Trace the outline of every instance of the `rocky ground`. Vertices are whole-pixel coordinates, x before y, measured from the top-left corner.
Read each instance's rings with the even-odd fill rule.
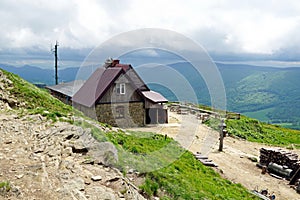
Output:
[[[138,192],[137,188],[116,169],[109,167],[109,162],[114,159],[117,159],[117,152],[113,145],[107,142],[99,143],[91,136],[90,130],[75,126],[68,123],[58,122],[53,124],[42,117],[38,115],[19,117],[15,114],[2,112],[0,115],[0,182],[9,181],[11,188],[9,193],[2,189],[0,198],[19,199],[116,199],[144,199]]]
[[[137,188],[116,169],[109,167],[109,162],[117,158],[117,152],[115,148],[112,144],[107,142],[99,143],[90,135],[90,129],[83,129],[68,123],[58,122],[53,124],[42,117],[38,115],[19,117],[15,114],[10,113],[0,113],[0,164],[1,168],[0,177],[0,181],[9,181],[12,189],[8,192],[2,191],[0,198],[9,197],[9,199],[112,199],[144,199],[138,192]]]

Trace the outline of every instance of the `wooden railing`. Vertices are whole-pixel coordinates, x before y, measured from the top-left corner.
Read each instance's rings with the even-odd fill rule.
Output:
[[[223,111],[218,112],[216,111],[199,108],[198,106],[191,104],[171,103],[173,104],[169,104],[169,107],[170,111],[175,112],[176,112],[179,114],[190,114],[188,113],[194,114],[199,118],[203,120],[204,119],[211,117],[217,118],[236,119],[240,119],[240,113],[231,112],[225,111],[227,112],[221,112]]]

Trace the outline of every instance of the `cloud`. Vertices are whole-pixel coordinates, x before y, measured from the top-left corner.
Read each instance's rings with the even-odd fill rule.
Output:
[[[51,41],[55,40],[58,36],[55,30],[64,30],[69,24],[72,18],[73,13],[72,12],[74,5],[68,5],[61,2],[57,0],[51,1],[13,1],[5,0],[0,2],[0,21],[1,27],[0,32],[2,36],[1,42],[1,46],[6,48],[11,47],[22,47],[39,46],[44,48],[48,48]]]
[[[48,51],[50,44],[58,40],[62,47],[72,49],[93,48],[112,37],[123,32],[141,28],[160,28],[172,30],[183,34],[197,42],[209,51],[219,54],[237,53],[252,54],[265,54],[284,55],[284,52],[293,52],[292,49],[299,49],[300,21],[300,5],[297,0],[289,0],[285,1],[275,0],[261,1],[255,0],[247,2],[237,0],[219,1],[195,1],[191,0],[179,1],[156,0],[150,1],[128,0],[120,1],[74,0],[66,1],[54,0],[50,1],[42,0],[33,1],[27,0],[1,0],[0,5],[0,50],[4,51],[14,48],[38,48]]]

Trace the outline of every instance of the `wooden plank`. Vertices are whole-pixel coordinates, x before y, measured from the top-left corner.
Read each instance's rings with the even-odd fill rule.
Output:
[[[270,173],[271,176],[281,180],[283,180],[283,177],[276,175],[272,173]]]
[[[196,155],[194,156],[198,159],[208,159],[208,157],[206,156],[200,155]]]
[[[201,162],[212,162],[212,160],[206,159],[196,159],[199,160]]]
[[[203,165],[208,166],[214,167],[218,167],[218,165],[212,162],[201,162]]]

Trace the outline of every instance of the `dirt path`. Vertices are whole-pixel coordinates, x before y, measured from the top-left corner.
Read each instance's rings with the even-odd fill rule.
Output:
[[[226,137],[224,141],[224,148],[223,152],[218,152],[218,133],[210,128],[200,123],[200,121],[196,119],[194,115],[181,116],[169,111],[169,124],[134,129],[134,130],[143,131],[155,132],[168,135],[176,140],[184,147],[194,153],[199,152],[206,155],[215,162],[219,167],[215,169],[225,178],[235,183],[240,183],[250,190],[257,189],[259,190],[266,189],[271,193],[276,194],[276,199],[285,200],[296,200],[300,199],[300,195],[288,185],[288,181],[274,178],[267,174],[263,175],[261,174],[261,170],[256,166],[256,162],[252,162],[249,158],[253,157],[258,158],[259,156],[259,149],[267,145],[265,145],[246,141],[230,137]],[[299,155],[300,155],[300,151],[294,151]],[[191,126],[188,128],[185,126]]]

